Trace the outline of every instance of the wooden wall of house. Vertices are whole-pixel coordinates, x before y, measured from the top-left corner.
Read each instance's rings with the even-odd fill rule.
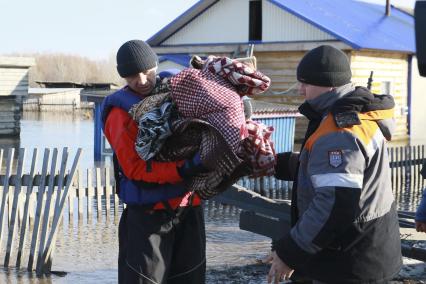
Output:
[[[385,93],[387,88],[394,97],[396,102],[395,115],[397,121],[397,125],[394,140],[404,140],[408,139],[407,128],[407,114],[405,113],[407,109],[408,63],[408,56],[405,54],[390,52],[362,51],[351,51],[347,53],[350,60],[353,73],[353,82],[358,85],[367,86],[370,71],[374,71],[372,89],[376,93]],[[256,99],[292,105],[299,105],[303,102],[303,98],[297,94],[296,79],[296,69],[299,62],[305,53],[305,51],[285,51],[281,52],[255,52],[258,64],[258,69],[270,77],[272,81],[270,92],[261,95]],[[296,122],[296,131],[295,140],[300,142],[303,138],[307,123],[306,118],[298,118]],[[292,87],[296,87],[293,91],[283,94],[279,93],[287,90]]]
[[[426,107],[425,109],[426,101],[426,77],[421,77],[418,70],[418,64],[417,59],[414,55],[411,66],[411,93],[410,114],[410,142],[413,144],[426,144],[426,132],[424,126],[426,119]]]
[[[401,53],[372,51],[352,51],[350,54],[351,66],[353,74],[352,81],[358,85],[367,86],[368,79],[372,70],[373,76],[372,93],[389,93],[394,97],[396,105],[395,108],[395,116],[397,125],[393,140],[408,140],[408,134],[407,116],[408,106],[408,55]]]
[[[16,95],[17,96],[24,96],[28,94],[28,75],[29,67],[35,64],[34,58],[16,57],[0,57],[0,96]]]
[[[259,95],[256,99],[266,101],[298,106],[305,100],[297,92],[297,88],[296,69],[299,62],[304,55],[306,51],[286,51],[284,52],[255,52],[254,54],[257,59],[257,66],[259,70],[271,78],[272,81],[270,90],[267,93]],[[295,138],[296,143],[300,142],[303,138],[308,123],[307,119],[302,116],[297,118],[296,117]],[[293,89],[283,95],[279,93],[288,90],[291,88]]]
[[[15,96],[0,96],[0,137],[11,136],[18,136],[20,133],[20,124],[21,112],[20,101],[19,97]]]
[[[20,132],[20,118],[22,97],[28,95],[28,73],[29,67],[35,64],[34,58],[14,57],[0,57],[0,136],[17,136]]]

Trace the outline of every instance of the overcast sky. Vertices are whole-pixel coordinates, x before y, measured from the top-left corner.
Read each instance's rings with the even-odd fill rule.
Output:
[[[113,54],[122,43],[130,39],[141,39],[146,40],[198,1],[195,0],[66,0],[0,0],[0,55],[30,53],[56,52],[86,56],[95,59],[104,59]],[[392,3],[413,7],[415,0],[391,0]],[[386,0],[367,0],[385,4]]]

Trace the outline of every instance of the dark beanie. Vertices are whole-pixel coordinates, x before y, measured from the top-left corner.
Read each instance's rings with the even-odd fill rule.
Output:
[[[141,40],[130,40],[122,45],[118,50],[116,58],[117,62],[117,69],[120,76],[124,78],[133,75],[144,72],[157,66],[158,59],[156,54],[153,50],[148,44]]]
[[[323,45],[309,51],[301,60],[297,68],[297,80],[303,83],[319,86],[334,87],[341,86],[350,83],[351,77],[352,75],[348,58],[342,51],[331,46],[327,45]]]

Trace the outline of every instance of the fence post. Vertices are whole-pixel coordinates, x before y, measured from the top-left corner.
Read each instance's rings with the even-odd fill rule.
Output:
[[[62,191],[65,175],[66,167],[68,159],[69,154],[68,147],[64,147],[62,151],[61,163],[59,175],[58,179],[57,192],[55,206],[56,209],[59,205],[59,204],[61,197]]]
[[[96,190],[97,206],[97,215],[98,219],[101,217],[102,213],[102,203],[101,196],[103,192],[103,188],[101,182],[101,175],[100,168],[96,168],[96,187],[95,192]]]
[[[57,227],[62,217],[63,209],[65,202],[66,202],[69,190],[74,179],[76,170],[78,165],[82,150],[80,147],[77,152],[69,175],[66,182],[66,186],[58,208],[55,208],[55,217],[53,221],[50,233],[43,252],[41,269],[37,271],[37,274],[40,275],[44,272],[50,272],[52,263],[52,258],[53,250],[55,246],[55,242],[57,234]]]
[[[44,219],[42,224],[41,231],[39,247],[39,251],[38,253],[36,271],[40,270],[42,264],[41,260],[42,256],[45,246],[46,238],[48,231],[51,204],[52,196],[54,189],[55,176],[57,160],[58,153],[58,149],[54,147],[51,163],[50,173],[49,178],[47,195],[44,213],[43,218]]]
[[[3,231],[3,224],[6,207],[6,202],[8,201],[9,185],[9,179],[11,171],[12,171],[14,154],[14,149],[9,147],[8,151],[8,155],[6,163],[6,171],[4,180],[3,185],[3,196],[1,200],[0,215],[0,250],[1,248],[2,239]]]
[[[92,169],[87,169],[87,207],[88,223],[90,219],[91,221],[92,215],[92,198],[93,194],[92,175]]]
[[[50,149],[46,148],[44,154],[40,184],[38,187],[36,211],[33,230],[31,245],[29,258],[27,270],[32,272],[34,263],[34,258],[36,251],[37,241],[40,221],[43,204],[45,188],[45,183],[47,172],[48,163],[50,154]]]
[[[38,149],[34,148],[33,153],[31,167],[29,178],[29,182],[27,188],[26,197],[24,207],[23,219],[21,229],[21,233],[20,238],[17,255],[16,266],[18,269],[20,268],[21,260],[23,257],[23,252],[24,244],[26,236],[26,231],[27,223],[29,220],[29,205],[30,205],[33,188],[34,174],[38,156]]]
[[[13,247],[13,243],[17,213],[21,189],[21,181],[25,156],[25,149],[21,148],[20,147],[18,157],[18,166],[16,176],[15,188],[14,192],[11,217],[8,236],[6,252],[5,256],[4,265],[6,267],[9,265],[10,257]]]
[[[110,210],[110,198],[111,194],[110,175],[110,171],[108,167],[107,167],[104,169],[105,173],[105,200],[106,216],[109,216]]]
[[[84,195],[85,190],[83,185],[82,174],[82,173],[79,169],[77,173],[78,177],[78,184],[77,188],[78,200],[78,220],[83,219],[83,205],[85,194]]]

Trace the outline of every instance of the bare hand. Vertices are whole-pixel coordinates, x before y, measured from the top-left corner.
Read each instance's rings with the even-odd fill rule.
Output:
[[[281,281],[285,280],[289,280],[294,271],[294,270],[289,267],[280,259],[276,253],[277,252],[273,252],[263,261],[265,262],[269,262],[271,263],[271,267],[269,272],[267,278],[268,283],[272,283],[277,284]]]
[[[424,222],[416,221],[415,223],[416,227],[416,231],[418,232],[422,232],[426,233],[426,223]]]

